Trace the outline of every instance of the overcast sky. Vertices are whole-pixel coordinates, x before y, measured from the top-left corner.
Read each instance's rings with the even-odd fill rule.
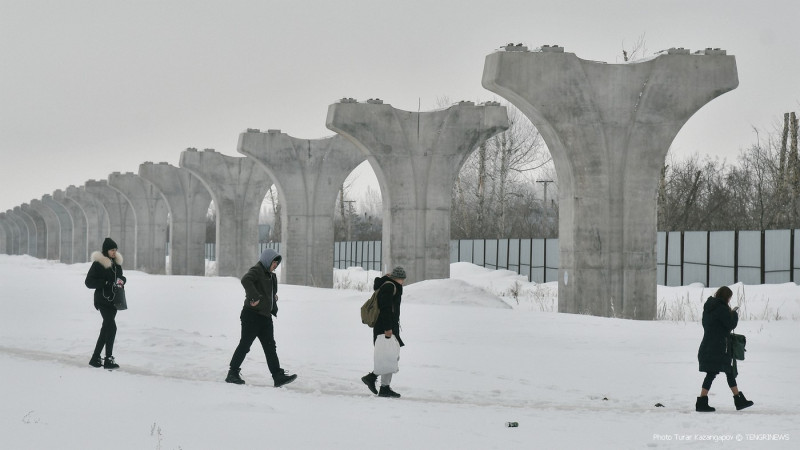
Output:
[[[510,42],[529,45],[559,44],[583,59],[620,63],[622,47],[630,48],[643,34],[648,54],[671,47],[701,48],[720,47],[737,57],[740,87],[712,101],[689,120],[672,145],[678,156],[698,152],[734,161],[740,150],[756,142],[752,127],[770,131],[785,112],[800,111],[800,4],[797,0],[733,1],[457,0],[212,1],[130,0],[0,0],[0,212],[71,185],[81,185],[90,179],[105,179],[112,171],[136,172],[143,161],[178,163],[180,153],[187,147],[210,148],[235,157],[238,134],[249,128],[276,128],[298,138],[319,138],[333,134],[324,126],[328,106],[344,96],[361,100],[377,97],[403,110],[434,110],[440,97],[480,101],[502,100],[480,86],[485,55]]]

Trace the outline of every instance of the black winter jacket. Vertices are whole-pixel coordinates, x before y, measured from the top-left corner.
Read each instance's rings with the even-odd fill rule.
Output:
[[[277,278],[275,274],[268,271],[260,261],[249,269],[241,279],[241,283],[246,292],[243,311],[251,311],[270,318],[270,314],[277,316],[278,309],[276,296],[278,288]],[[251,306],[250,301],[260,301],[256,306]]]
[[[114,308],[112,290],[117,278],[123,279],[123,284],[127,282],[126,278],[123,274],[122,264],[123,260],[121,253],[117,252],[114,260],[104,255],[98,251],[92,252],[91,259],[92,263],[85,280],[86,288],[95,289],[94,298],[94,305],[96,309],[104,308]]]
[[[704,334],[698,352],[699,371],[715,373],[723,372],[730,368],[732,363],[732,356],[727,344],[729,334],[738,324],[738,313],[731,310],[725,301],[711,296],[704,305],[702,320],[702,325],[704,329]]]
[[[403,286],[392,279],[389,276],[375,277],[373,289],[379,290],[377,299],[378,301],[379,315],[373,329],[373,341],[379,336],[384,334],[386,330],[391,330],[401,346],[405,345],[400,336],[400,324],[399,326],[401,299],[403,290]]]

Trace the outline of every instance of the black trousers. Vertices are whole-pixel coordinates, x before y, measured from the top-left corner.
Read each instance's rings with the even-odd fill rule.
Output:
[[[271,316],[269,317],[261,315],[252,311],[243,310],[240,316],[241,322],[241,338],[230,362],[230,368],[235,370],[240,368],[255,339],[258,338],[264,351],[268,367],[272,375],[282,374],[283,370],[281,369],[278,356],[276,350],[276,344],[274,338],[274,330]]]
[[[117,327],[115,321],[115,317],[118,311],[113,307],[109,308],[105,307],[101,307],[99,310],[103,319],[101,328],[93,355],[98,357],[105,346],[105,356],[108,357],[113,356],[113,349]]]
[[[710,390],[713,381],[718,373],[716,372],[707,372],[703,382],[702,387],[703,389]],[[727,382],[729,387],[737,386],[737,384],[732,367],[730,369],[726,369],[725,371]]]

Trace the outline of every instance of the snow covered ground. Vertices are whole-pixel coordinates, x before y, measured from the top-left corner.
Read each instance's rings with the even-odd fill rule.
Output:
[[[717,413],[700,414],[693,411],[703,375],[697,371],[696,351],[703,332],[698,320],[704,299],[714,291],[697,286],[658,289],[660,321],[644,322],[557,313],[555,284],[534,285],[508,271],[492,271],[464,263],[452,264],[452,278],[409,284],[403,298],[402,335],[406,343],[392,387],[404,396],[399,400],[373,397],[359,379],[371,369],[371,330],[360,323],[359,311],[375,274],[358,269],[335,272],[337,290],[281,285],[276,335],[282,366],[300,375],[296,383],[274,389],[257,342],[243,365],[244,387],[224,383],[227,364],[239,338],[239,313],[244,293],[238,279],[219,277],[169,277],[126,270],[129,311],[119,312],[115,356],[122,369],[112,372],[87,366],[101,320],[83,283],[89,264],[66,265],[24,256],[0,256],[0,449],[227,449],[272,448],[360,449],[384,447],[397,449],[636,448],[718,448],[722,445],[738,448],[796,448],[800,437],[800,396],[795,388],[800,370],[800,289],[796,285],[732,286],[746,317],[737,330],[748,337],[747,360],[740,363],[739,386],[756,406],[737,413],[723,377],[717,378],[709,398]],[[516,429],[504,426],[510,420],[520,423]]]

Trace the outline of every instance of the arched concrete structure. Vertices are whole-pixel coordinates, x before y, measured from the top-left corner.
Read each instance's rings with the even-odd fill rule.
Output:
[[[57,219],[60,232],[59,237],[59,259],[62,263],[71,264],[73,261],[72,253],[73,249],[73,224],[72,219],[68,211],[59,203],[55,201],[51,195],[47,194],[42,197],[42,203],[54,213]]]
[[[735,58],[722,51],[709,49],[694,55],[683,49],[672,49],[650,60],[629,64],[605,64],[580,59],[562,48],[546,46],[536,53],[515,46],[486,56],[482,85],[509,100],[528,116],[544,138],[552,155],[558,176],[560,265],[559,274],[559,311],[636,319],[656,319],[656,204],[657,188],[667,151],[676,134],[695,112],[712,99],[738,86]]]
[[[108,184],[121,193],[133,208],[136,219],[136,269],[155,274],[165,274],[167,220],[168,210],[166,203],[159,189],[152,183],[133,173],[124,173],[114,172],[109,176]]]
[[[105,209],[97,198],[93,195],[87,192],[84,187],[69,186],[66,191],[66,197],[72,200],[80,206],[87,220],[87,251],[90,256],[92,252],[101,250],[103,240],[110,235],[110,226],[108,216]]]
[[[180,166],[188,170],[201,180],[211,194],[217,210],[216,249],[218,275],[241,277],[258,259],[258,215],[265,196],[272,184],[267,174],[252,159],[227,156],[209,149],[199,152],[193,149],[189,149],[181,153]]]
[[[333,288],[333,258],[334,230],[333,221],[336,196],[347,177],[366,157],[347,139],[341,136],[312,140],[294,138],[275,129],[262,134],[258,130],[249,130],[239,136],[238,151],[258,162],[277,186],[280,197],[282,250],[285,261],[281,274],[287,284]]]
[[[49,260],[60,260],[60,236],[61,232],[60,227],[59,220],[55,213],[40,200],[35,199],[30,202],[30,208],[44,220],[46,236],[45,247],[45,257]]]
[[[461,166],[472,151],[481,143],[509,126],[506,108],[496,103],[476,106],[471,102],[462,102],[443,110],[419,113],[399,110],[379,100],[358,103],[351,99],[345,99],[329,107],[326,126],[354,142],[365,154],[373,167],[381,187],[384,211],[383,234],[383,263],[390,270],[391,266],[400,265],[405,267],[410,282],[449,277],[450,259],[450,218],[452,189]]]
[[[173,275],[192,275],[203,276],[205,272],[205,251],[206,219],[211,199],[211,195],[201,181],[187,170],[164,163],[145,162],[139,166],[139,176],[155,185],[166,200],[169,213],[170,238],[169,243],[169,266],[166,271]]]
[[[31,239],[35,240],[35,226],[33,230],[29,229],[28,221],[22,218],[23,213],[18,205],[12,210],[7,210],[7,216],[16,224],[19,231],[19,249],[18,254],[21,255],[26,254],[34,256],[35,252],[35,243],[34,245],[34,249],[31,248]],[[32,221],[30,226],[33,226]]]
[[[32,252],[31,256],[41,259],[47,259],[47,229],[43,218],[27,203],[23,203],[20,207],[20,215],[28,226],[29,234],[29,248]]]
[[[136,218],[135,213],[131,205],[120,192],[109,186],[107,180],[90,180],[85,183],[85,190],[99,199],[108,216],[110,228],[109,235],[117,244],[121,253],[125,256],[126,265],[132,268],[137,267],[136,248]]]
[[[72,224],[72,263],[89,262],[87,219],[85,214],[79,205],[72,199],[67,197],[63,190],[55,190],[52,196],[53,200],[63,207],[69,214]]]
[[[6,213],[0,213],[0,253],[5,254],[11,255],[16,254],[13,249],[13,245],[14,235],[12,231],[12,226],[10,223],[10,219],[6,218]]]

